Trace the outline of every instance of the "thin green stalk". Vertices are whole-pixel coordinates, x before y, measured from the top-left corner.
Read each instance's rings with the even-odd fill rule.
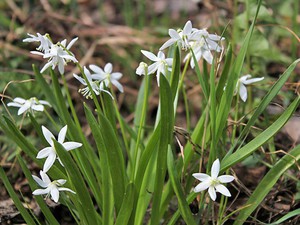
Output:
[[[130,155],[128,140],[127,139],[124,125],[124,121],[121,119],[121,115],[119,111],[118,105],[116,100],[116,96],[113,90],[111,83],[110,84],[110,90],[113,97],[114,98],[113,101],[114,106],[117,118],[119,122],[120,127],[122,136],[123,138],[124,143],[127,154],[128,155]]]
[[[53,124],[58,131],[60,129],[56,122],[54,121],[53,117],[49,114],[47,110],[44,110],[44,112],[50,121],[52,125]]]
[[[236,94],[236,99],[235,112],[233,124],[233,128],[232,133],[231,141],[233,144],[236,136],[237,124],[237,123],[239,116],[239,96],[240,95]]]
[[[145,87],[144,93],[144,97],[142,109],[142,113],[139,126],[137,138],[135,146],[133,162],[133,166],[134,166],[132,175],[131,180],[136,174],[136,169],[139,161],[138,159],[138,155],[139,151],[142,132],[145,121],[147,109],[149,92],[149,84],[148,86],[149,81],[149,77],[146,70],[145,79],[145,83],[144,87]]]
[[[186,116],[186,127],[187,131],[190,131],[191,128],[190,123],[190,116],[188,102],[187,97],[184,86],[182,86],[182,91],[184,103]]]

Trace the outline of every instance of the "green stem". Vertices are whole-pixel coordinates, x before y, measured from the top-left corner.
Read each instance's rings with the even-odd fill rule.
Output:
[[[236,101],[235,112],[233,124],[233,129],[232,134],[231,141],[233,144],[236,136],[237,124],[239,113],[239,96],[240,95],[236,94]]]
[[[143,127],[145,122],[146,115],[148,102],[149,87],[148,82],[149,84],[149,78],[147,72],[145,75],[145,84],[144,95],[144,99],[142,109],[142,113],[139,126],[137,138],[134,153],[133,166],[134,166],[133,170],[132,177],[135,177],[136,172],[136,168],[139,160],[138,159],[138,151],[142,134]]]

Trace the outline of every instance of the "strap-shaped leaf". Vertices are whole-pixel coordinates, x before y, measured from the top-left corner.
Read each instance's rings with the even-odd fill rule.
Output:
[[[257,187],[248,200],[245,204],[249,206],[240,211],[239,215],[238,216],[235,220],[235,221],[234,225],[240,225],[244,223],[244,222],[250,215],[261,203],[283,173],[288,169],[296,163],[294,162],[300,159],[300,145],[298,145],[286,155],[277,162],[269,171],[259,183]],[[277,224],[279,223],[274,223]]]

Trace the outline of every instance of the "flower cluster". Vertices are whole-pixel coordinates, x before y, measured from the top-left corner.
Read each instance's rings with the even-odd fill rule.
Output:
[[[111,63],[107,63],[103,69],[95,65],[89,65],[90,71],[91,69],[93,73],[91,73],[85,66],[83,71],[86,77],[86,79],[85,79],[75,74],[72,75],[81,83],[87,87],[78,90],[87,98],[92,98],[92,96],[91,92],[92,91],[97,95],[101,94],[100,93],[100,92],[104,92],[108,94],[113,98],[113,97],[109,91],[105,90],[105,87],[109,88],[111,84],[117,87],[117,88],[120,92],[124,92],[123,87],[119,81],[118,80],[122,77],[122,73],[118,72],[112,72],[113,68],[112,64]],[[92,90],[88,87],[90,86]]]
[[[31,99],[26,100],[20,97],[17,97],[13,99],[13,102],[9,102],[7,105],[7,106],[11,106],[19,108],[18,113],[18,115],[20,115],[27,112],[34,113],[34,111],[44,111],[44,105],[51,106],[48,102],[43,100],[39,100],[35,97],[29,98]]]
[[[212,64],[213,58],[212,51],[221,52],[223,48],[219,43],[225,39],[223,37],[213,34],[209,34],[206,29],[201,29],[193,28],[190,20],[185,25],[183,29],[178,29],[177,31],[173,29],[169,29],[169,33],[170,39],[163,44],[160,48],[157,56],[149,51],[142,50],[141,52],[149,59],[155,63],[148,66],[146,63],[140,63],[139,67],[136,70],[136,74],[141,75],[148,75],[156,73],[158,86],[159,86],[159,78],[160,74],[166,75],[167,72],[172,70],[173,58],[166,58],[164,53],[162,51],[171,46],[176,44],[184,51],[190,50],[185,56],[184,61],[190,60],[190,65],[193,69],[195,67],[195,63],[192,57],[192,52],[193,52],[197,61],[203,58],[210,64]]]
[[[40,42],[40,46],[35,49],[38,51],[31,51],[32,55],[33,54],[41,55],[44,58],[48,59],[48,61],[41,70],[40,72],[42,73],[51,66],[53,70],[57,66],[60,73],[60,74],[64,74],[64,66],[68,63],[66,62],[72,61],[75,63],[79,62],[69,50],[77,40],[79,38],[74,38],[67,46],[67,40],[65,39],[62,41],[55,44],[53,43],[52,42],[48,34],[42,35],[38,33],[37,32],[37,36],[31,35],[33,34],[27,34],[31,37],[23,40],[23,42]]]
[[[38,189],[33,192],[33,195],[41,195],[46,194],[46,198],[50,195],[55,202],[58,202],[59,198],[59,191],[67,191],[71,192],[75,194],[75,192],[68,188],[60,187],[67,181],[62,179],[56,180],[51,182],[50,179],[46,173],[47,173],[54,163],[57,158],[62,166],[64,166],[60,159],[57,155],[53,140],[57,140],[54,136],[46,127],[42,126],[42,132],[46,140],[50,146],[44,148],[38,152],[37,157],[39,159],[46,158],[44,164],[43,169],[40,173],[42,180],[36,176],[33,175],[34,180],[42,187],[46,189]],[[57,141],[63,146],[66,151],[69,151],[78,148],[82,146],[82,144],[77,142],[64,142],[67,132],[67,125],[60,130],[58,136]]]
[[[219,159],[216,159],[212,165],[211,172],[211,176],[208,175],[203,173],[194,173],[193,176],[200,181],[202,182],[194,188],[194,192],[200,192],[204,190],[208,189],[208,192],[212,200],[215,201],[216,199],[216,192],[218,192],[228,197],[232,197],[229,191],[222,183],[228,183],[233,181],[234,177],[230,175],[226,175],[218,176],[219,175],[220,167],[220,163]]]

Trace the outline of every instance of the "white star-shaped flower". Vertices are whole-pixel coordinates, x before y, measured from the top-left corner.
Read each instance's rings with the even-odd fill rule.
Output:
[[[163,44],[159,50],[163,50],[168,47],[176,43],[184,50],[186,50],[190,48],[190,41],[195,41],[197,38],[197,29],[193,28],[192,25],[191,21],[187,21],[183,29],[182,30],[180,29],[177,31],[173,29],[169,29],[169,35],[171,38]]]
[[[120,92],[124,92],[123,87],[119,81],[118,80],[123,76],[122,73],[118,72],[112,72],[113,68],[113,67],[111,63],[107,63],[104,68],[104,70],[101,68],[95,65],[90,65],[89,68],[94,72],[93,77],[94,75],[94,79],[96,79],[102,82],[104,82],[105,86],[108,87],[110,83],[117,87]]]
[[[57,155],[55,147],[53,142],[53,138],[55,141],[56,139],[54,136],[46,127],[42,126],[42,131],[44,136],[46,140],[50,145],[50,147],[43,148],[43,149],[38,152],[37,157],[39,159],[43,158],[47,158],[45,162],[43,167],[43,171],[46,173],[51,167],[54,163],[56,159],[57,158],[63,167],[63,165],[61,161]],[[69,151],[78,148],[82,146],[82,144],[77,142],[64,142],[66,136],[67,130],[67,126],[66,124],[59,132],[57,141],[64,147],[66,151]]]
[[[47,38],[47,34],[43,35],[42,35],[39,33],[37,33],[37,36],[35,36],[31,34],[28,33],[29,38],[24,39],[23,42],[40,42],[40,46],[36,49],[39,51],[45,52],[49,51],[49,49],[52,44],[52,43],[48,37]],[[35,54],[37,52],[33,51],[31,53]]]
[[[59,192],[62,191],[66,191],[76,194],[74,191],[68,188],[60,187],[61,186],[66,183],[66,180],[62,179],[51,181],[47,174],[44,171],[40,171],[40,175],[42,179],[34,175],[32,175],[33,179],[44,189],[37,189],[31,194],[36,195],[42,195],[46,194],[46,199],[50,194],[53,201],[57,203],[59,199]]]
[[[158,87],[159,85],[159,79],[160,73],[161,73],[166,76],[166,72],[172,70],[172,66],[173,60],[172,58],[165,58],[165,54],[163,52],[159,51],[156,57],[152,52],[141,50],[141,51],[146,57],[154,62],[154,63],[148,66],[148,73],[149,75],[155,73],[157,70],[157,74],[156,72]]]
[[[32,113],[34,112],[32,111],[44,111],[44,105],[52,106],[48,103],[49,102],[43,100],[39,100],[35,97],[33,97],[27,100],[24,99],[19,97],[17,97],[13,99],[13,102],[8,103],[7,106],[19,107],[18,114],[19,115],[20,115],[29,111]]]
[[[219,192],[224,195],[228,197],[232,197],[229,191],[222,183],[228,183],[233,181],[234,177],[230,175],[226,175],[218,176],[219,175],[220,167],[220,163],[219,159],[216,159],[213,164],[211,170],[211,176],[208,175],[203,173],[196,173],[192,174],[195,178],[202,182],[194,188],[194,192],[200,192],[204,190],[208,189],[208,192],[212,200],[215,201],[216,199],[216,192]]]
[[[48,63],[46,63],[40,72],[42,73],[47,69],[51,66],[53,70],[58,65],[58,69],[61,74],[64,74],[64,67],[69,61],[73,61],[74,63],[78,62],[76,58],[74,56],[69,50],[72,46],[77,40],[79,38],[74,38],[66,47],[66,39],[56,44],[52,44],[50,47],[49,51],[43,54],[38,52],[36,54],[42,55],[44,59],[45,58],[49,58]]]
[[[251,75],[249,74],[247,75],[245,75],[240,78],[239,79],[237,85],[238,90],[239,88],[239,94],[241,98],[245,103],[247,99],[247,89],[245,85],[251,84],[257,82],[258,82],[264,79],[264,77],[249,79],[247,78],[251,78]]]
[[[113,97],[109,91],[105,90],[102,83],[97,79],[99,77],[96,75],[92,75],[89,70],[85,67],[84,68],[84,72],[86,76],[88,82],[87,84],[86,80],[79,76],[75,74],[72,75],[81,83],[86,86],[85,88],[81,89],[79,89],[79,92],[83,94],[86,98],[92,98],[92,96],[91,91],[92,91],[97,95],[101,94],[100,93],[100,92],[104,92],[108,94],[113,98]],[[92,90],[89,89],[88,84],[89,83],[92,89]]]

